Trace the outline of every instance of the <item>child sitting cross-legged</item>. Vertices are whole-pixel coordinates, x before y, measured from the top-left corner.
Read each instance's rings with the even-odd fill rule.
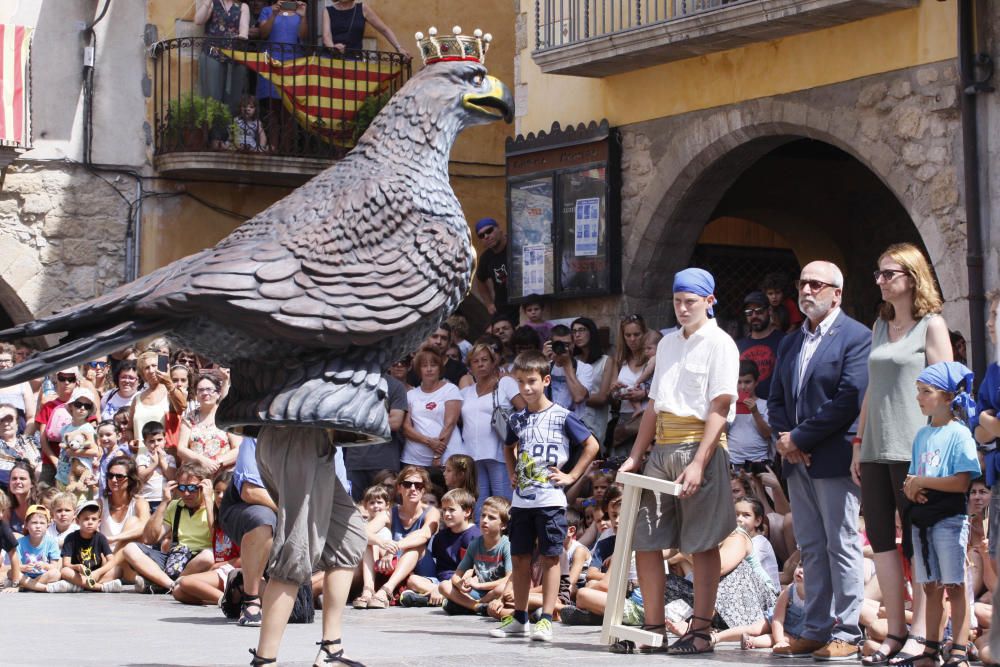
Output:
[[[481,508],[480,529],[482,535],[473,540],[451,578],[439,584],[440,593],[452,604],[446,604],[446,611],[454,614],[459,607],[484,615],[486,605],[492,600],[500,596],[512,572],[512,563],[509,539],[503,533],[509,521],[510,503],[502,497],[492,496],[485,500]]]
[[[113,577],[113,565],[110,558],[112,551],[107,538],[98,531],[100,520],[100,507],[96,500],[82,500],[76,511],[76,522],[80,528],[66,537],[61,551],[62,559],[61,576],[63,580],[47,585],[46,590],[53,593],[79,592],[84,590],[113,593],[122,592],[122,581]]]
[[[439,606],[443,604],[445,612],[450,614],[466,612],[466,608],[444,600],[439,590],[439,584],[450,579],[457,569],[472,542],[481,535],[480,528],[471,521],[476,499],[466,488],[454,488],[444,495],[441,502],[441,514],[443,526],[433,538],[430,549],[436,568],[436,578],[432,579],[414,574],[407,579],[407,590],[400,596],[400,605],[408,607]]]
[[[59,548],[62,548],[65,538],[80,528],[75,521],[77,510],[77,501],[71,492],[61,492],[56,494],[47,506],[53,519],[47,530],[47,534],[54,538]]]
[[[46,586],[60,580],[60,551],[54,538],[47,534],[50,517],[49,511],[43,505],[32,505],[27,508],[25,519],[25,535],[19,538],[16,555],[20,564],[21,576],[18,585],[20,589],[38,592],[46,592]]]

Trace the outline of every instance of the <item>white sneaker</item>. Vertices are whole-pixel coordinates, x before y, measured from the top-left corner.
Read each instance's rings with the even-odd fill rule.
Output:
[[[142,576],[138,575],[135,578],[134,589],[136,593],[151,593],[152,589]]]
[[[534,626],[531,635],[532,641],[551,642],[553,638],[553,632],[552,623],[550,620],[543,618],[538,621]]]
[[[513,615],[502,618],[499,628],[495,628],[490,631],[490,636],[496,638],[523,638],[529,636],[530,632],[530,624],[521,623],[514,619]]]
[[[100,585],[101,592],[108,593],[120,593],[123,589],[123,585],[120,579],[116,579],[104,583]]]
[[[84,590],[80,587],[68,581],[62,580],[52,583],[46,585],[46,592],[51,593],[72,593],[81,592]]]

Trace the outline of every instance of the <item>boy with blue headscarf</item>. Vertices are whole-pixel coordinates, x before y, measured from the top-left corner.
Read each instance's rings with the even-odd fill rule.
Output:
[[[975,404],[971,396],[973,373],[959,362],[939,362],[927,367],[917,378],[917,401],[923,414],[930,418],[930,423],[918,431],[914,440],[910,469],[903,486],[904,493],[912,503],[907,513],[912,523],[912,534],[915,582],[923,584],[926,597],[927,638],[923,657],[935,662],[940,652],[939,630],[942,626],[944,590],[948,588],[953,636],[953,647],[948,664],[968,664],[965,654],[969,631],[969,603],[965,588],[966,576],[965,564],[969,530],[966,495],[973,480],[982,476],[969,421],[975,414]]]
[[[729,482],[729,461],[725,446],[725,426],[733,417],[739,370],[739,353],[734,341],[717,324],[713,316],[715,280],[709,272],[692,267],[676,274],[673,286],[673,305],[680,329],[666,334],[657,347],[655,369],[648,401],[631,454],[620,470],[637,472],[648,448],[656,441],[641,472],[647,476],[674,481],[682,487],[678,497],[644,491],[634,530],[635,555],[639,586],[646,601],[644,630],[664,632],[664,605],[655,601],[664,599],[663,549],[674,548],[694,556],[694,612],[687,632],[665,650],[672,655],[712,652],[711,627],[721,569],[719,545],[736,527]],[[624,639],[611,648],[617,652],[652,651]]]

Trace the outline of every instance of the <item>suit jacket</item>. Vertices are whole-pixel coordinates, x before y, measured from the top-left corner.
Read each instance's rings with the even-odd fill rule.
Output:
[[[801,450],[811,455],[811,465],[805,469],[812,478],[824,478],[849,476],[852,456],[852,439],[857,430],[857,420],[868,382],[868,359],[872,337],[870,329],[841,312],[820,342],[803,376],[802,385],[796,394],[799,355],[805,337],[801,329],[785,337],[780,343],[768,401],[769,422],[775,432],[790,432],[793,443]],[[791,464],[784,463],[785,474],[789,474]]]

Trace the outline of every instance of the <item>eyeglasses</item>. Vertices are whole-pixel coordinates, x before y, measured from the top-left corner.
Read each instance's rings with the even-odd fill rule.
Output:
[[[748,308],[743,311],[744,315],[748,317],[756,315],[761,315],[768,311],[768,307],[758,307],[756,308]]]
[[[203,394],[213,394],[217,392],[217,388],[216,390],[215,387],[200,387],[196,389],[196,393]]]
[[[897,270],[887,269],[885,270],[876,270],[873,275],[876,283],[881,282],[889,282],[893,280],[897,274],[901,274],[905,275],[909,272],[902,270]]]
[[[0,357],[0,364],[13,364],[14,362],[13,358],[11,357]]]
[[[72,402],[72,407],[79,409],[85,409],[89,410],[93,408],[93,404],[88,402],[78,401]]]
[[[5,415],[7,416],[0,417],[0,424],[11,424],[15,421],[15,417],[11,415]]]
[[[77,382],[77,375],[71,375],[57,374],[56,377],[57,382],[69,383],[73,383]]]
[[[423,490],[425,487],[424,483],[420,481],[415,481],[405,480],[400,482],[401,486],[406,489],[412,489]]]
[[[103,369],[107,367],[107,361],[91,361],[86,364],[89,368],[98,369]]]
[[[805,287],[809,288],[811,292],[818,292],[827,287],[837,288],[837,286],[830,283],[817,280],[796,280],[794,284],[798,291],[803,291]]]
[[[495,231],[496,228],[492,226],[485,229],[481,232],[477,234],[479,239],[484,239]]]
[[[182,493],[194,493],[201,487],[197,484],[179,484],[177,487],[178,491]]]
[[[128,479],[128,475],[119,473],[107,473],[106,478],[110,481],[123,481]]]

